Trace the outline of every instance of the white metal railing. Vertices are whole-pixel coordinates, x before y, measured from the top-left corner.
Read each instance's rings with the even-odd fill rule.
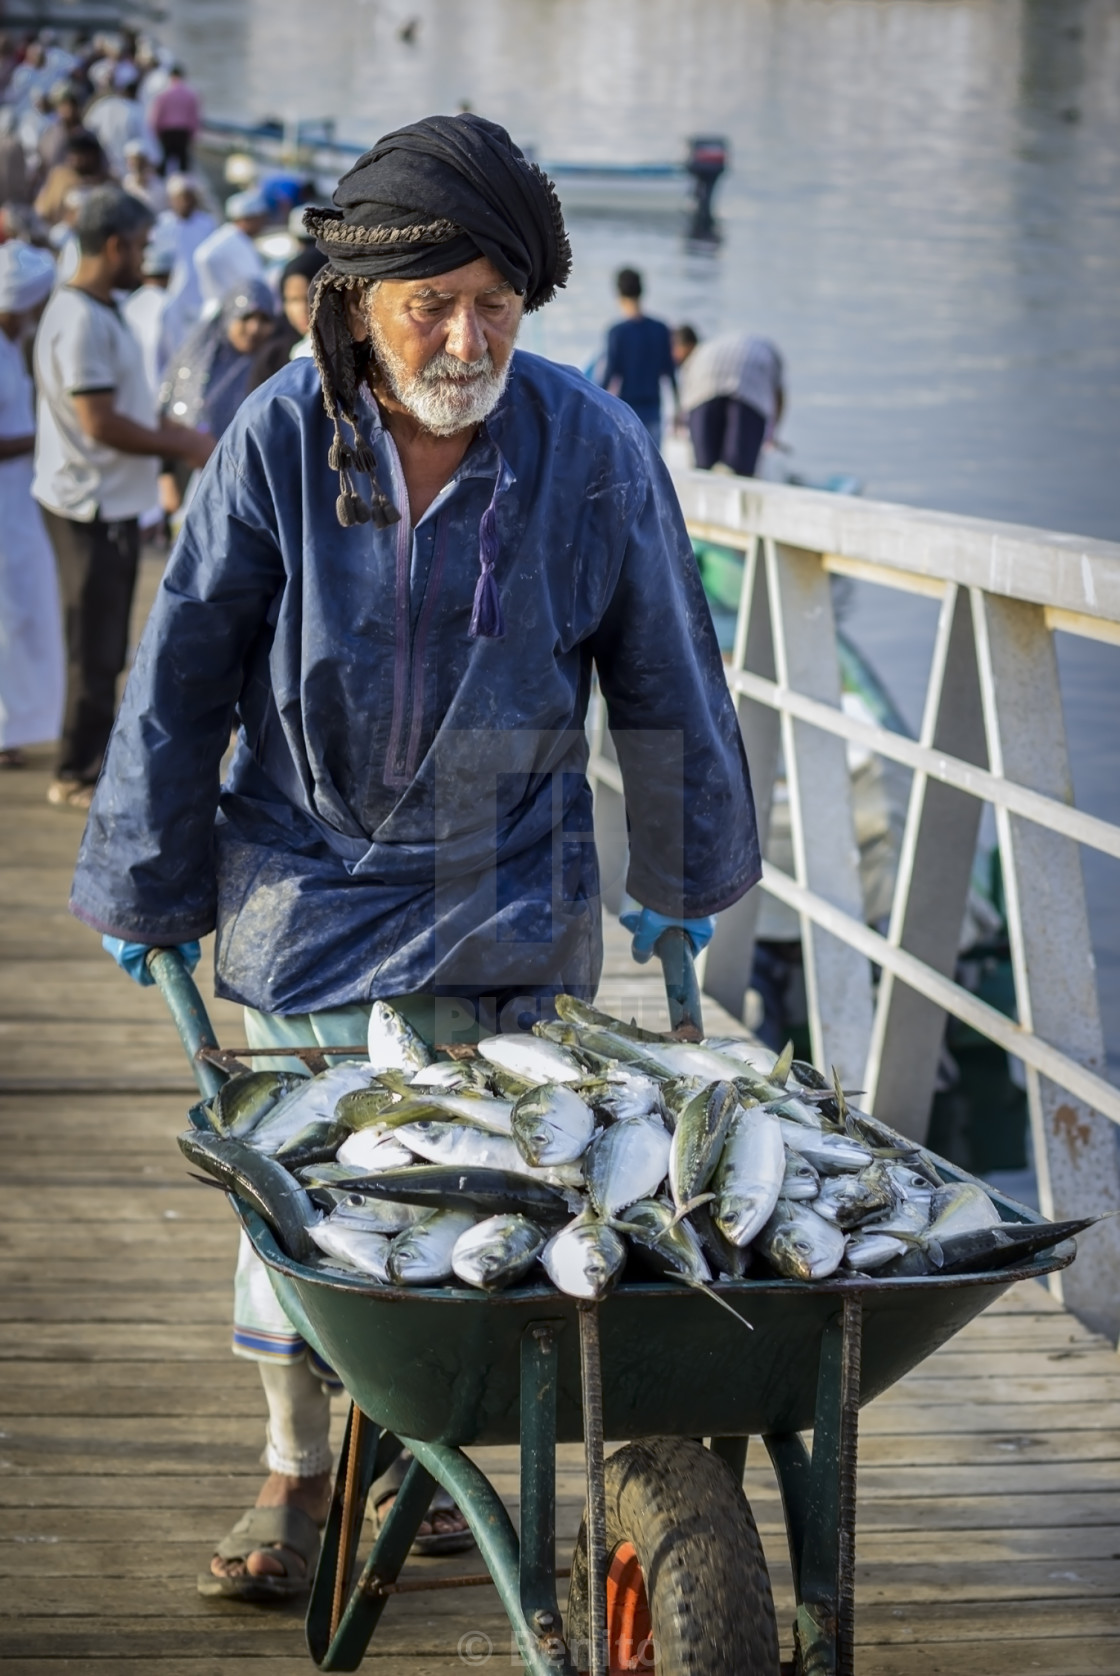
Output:
[[[1104,1054],[1079,845],[1120,859],[1120,828],[1074,806],[1053,639],[1055,629],[1120,644],[1120,545],[699,472],[673,476],[691,533],[744,553],[744,580],[728,680],[743,730],[763,839],[768,831],[775,779],[782,762],[789,790],[794,872],[765,863],[761,889],[799,915],[814,1058],[860,1086],[875,1113],[917,1139],[925,1136],[947,1012],[1007,1050],[1024,1064],[1042,1207],[1056,1218],[1120,1210],[1120,1090],[1102,1075]],[[843,710],[830,581],[837,573],[939,600],[938,624],[919,737],[913,740]],[[849,742],[911,770],[911,789],[887,934],[864,921],[847,758]],[[993,808],[1002,864],[1018,1019],[1010,1019],[953,980],[983,804]],[[1113,1331],[1120,1326],[1120,1218],[1095,1228],[1060,1290],[1080,1315]],[[758,891],[721,917],[703,972],[707,992],[742,1017],[752,962]],[[596,820],[608,876],[625,840],[620,777],[602,722],[593,731],[591,774],[596,793]]]

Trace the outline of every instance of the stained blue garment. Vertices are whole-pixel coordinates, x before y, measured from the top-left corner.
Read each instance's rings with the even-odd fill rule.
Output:
[[[480,994],[563,985],[588,994],[599,978],[601,934],[584,722],[594,667],[606,696],[632,825],[628,890],[659,913],[699,918],[737,900],[760,877],[759,851],[746,763],[696,565],[671,484],[637,419],[574,372],[518,351],[505,394],[448,486],[412,531],[398,455],[370,397],[362,426],[404,516],[388,530],[338,525],[328,453],[331,436],[313,363],[293,362],[246,399],[203,474],[143,635],[83,838],[70,906],[97,930],[134,941],[175,945],[217,929],[217,993],[269,1013],[301,1013],[397,993]],[[467,633],[479,567],[479,523],[494,497],[504,638],[472,640]],[[238,746],[219,792],[220,762],[236,721]]]

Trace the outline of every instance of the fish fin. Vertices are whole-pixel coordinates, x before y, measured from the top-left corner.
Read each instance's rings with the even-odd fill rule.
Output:
[[[834,1095],[839,1111],[841,1122],[847,1121],[848,1112],[847,1099],[841,1081],[838,1070],[834,1064],[832,1068],[832,1083]]]
[[[198,1173],[194,1171],[189,1171],[188,1175],[190,1179],[206,1187],[216,1189],[223,1192],[229,1191],[223,1183],[211,1176]]]
[[[769,1080],[780,1087],[786,1087],[791,1072],[794,1055],[794,1046],[791,1038],[786,1044],[777,1059],[769,1075]]]
[[[754,1330],[753,1325],[732,1306],[728,1301],[724,1299],[707,1283],[681,1273],[679,1277],[684,1283],[707,1297],[734,1316],[738,1322],[750,1330]]]
[[[669,1227],[675,1226],[688,1216],[693,1211],[705,1204],[716,1199],[718,1194],[711,1192],[699,1195],[688,1201],[676,1210]]]

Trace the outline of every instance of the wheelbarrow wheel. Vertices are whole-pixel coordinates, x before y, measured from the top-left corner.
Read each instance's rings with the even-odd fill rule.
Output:
[[[610,1674],[634,1671],[654,1672],[656,1676],[779,1676],[779,1646],[770,1580],[749,1503],[726,1464],[702,1445],[687,1439],[657,1438],[628,1444],[606,1460],[607,1625]],[[568,1617],[568,1640],[579,1671],[588,1666],[587,1544],[583,1522],[573,1558]]]

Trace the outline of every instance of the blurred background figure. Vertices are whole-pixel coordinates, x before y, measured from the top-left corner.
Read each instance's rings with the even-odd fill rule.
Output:
[[[14,239],[0,246],[0,769],[23,766],[23,747],[57,738],[63,705],[63,660],[61,623],[54,558],[39,507],[31,495],[35,439],[34,394],[25,354],[26,342],[54,285],[54,264],[50,254]]]
[[[677,395],[675,365],[668,326],[660,320],[644,314],[641,307],[643,287],[641,275],[633,268],[622,268],[615,278],[622,319],[609,329],[602,383],[607,389],[629,405],[636,412],[657,446],[661,443],[662,379],[670,384],[675,402]]]
[[[137,99],[139,77],[135,64],[123,59],[112,67],[105,90],[90,104],[85,113],[85,126],[98,137],[108,158],[112,173],[122,180],[128,169],[126,150],[129,141],[137,140],[148,146],[152,144],[143,110]],[[100,79],[104,83],[106,78],[103,73]]]
[[[157,503],[158,461],[175,457],[201,466],[212,451],[212,441],[193,430],[158,422],[141,348],[116,306],[114,292],[134,290],[142,278],[142,262],[152,220],[148,207],[113,184],[90,191],[77,216],[80,263],[71,283],[55,290],[42,317],[35,350],[38,419],[32,492],[42,507],[56,560],[64,614],[67,678],[59,757],[47,800],[57,806],[88,808],[115,713],[117,680],[124,667],[139,551],[139,519]]]
[[[34,194],[33,178],[28,171],[24,149],[18,133],[17,113],[12,105],[0,106],[0,201],[7,203],[27,203]]]
[[[247,393],[263,383],[290,360],[301,345],[307,342],[310,322],[309,293],[311,282],[325,264],[325,259],[312,244],[292,259],[281,271],[279,286],[281,310],[266,338],[254,355],[248,378]]]
[[[157,221],[145,248],[142,263],[142,284],[128,298],[123,307],[124,318],[140,345],[153,402],[158,401],[173,346],[167,342],[164,325],[168,302],[168,287],[177,257],[174,229],[164,221]]]
[[[68,137],[62,161],[51,169],[35,200],[34,208],[50,228],[63,219],[67,194],[75,187],[91,187],[103,184],[109,179],[108,161],[99,141],[92,132],[82,128]]]
[[[187,174],[172,174],[167,180],[168,208],[160,219],[171,231],[175,241],[176,257],[170,281],[165,318],[165,332],[172,347],[183,342],[199,318],[202,310],[202,295],[194,259],[195,250],[218,228],[217,218],[204,206],[201,185],[195,177]]]
[[[709,470],[720,464],[738,476],[754,476],[763,443],[772,437],[782,416],[784,400],[782,359],[775,345],[762,337],[730,333],[701,343],[694,328],[684,324],[673,332],[673,351],[677,364],[680,402],[687,419],[696,467]]]
[[[174,371],[163,392],[160,406],[164,414],[177,424],[199,428],[217,440],[223,434],[246,395],[253,357],[272,331],[276,310],[274,295],[264,279],[251,279],[230,289],[217,316],[198,325],[174,357]]]
[[[146,111],[148,125],[160,148],[161,156],[160,168],[165,174],[169,167],[184,173],[190,169],[192,151],[201,123],[201,105],[197,94],[187,81],[183,69],[176,64],[167,71],[167,84],[152,97]]]
[[[258,188],[250,188],[231,196],[226,205],[227,220],[196,247],[193,260],[201,296],[203,317],[216,314],[226,296],[236,287],[264,277],[264,269],[261,257],[253,241],[266,227],[270,213],[267,199]]]
[[[166,188],[150,155],[148,141],[135,139],[127,142],[125,149],[126,170],[121,183],[125,190],[148,204],[154,215],[159,215],[168,208],[168,197]]]
[[[66,81],[55,84],[50,93],[51,117],[39,139],[38,146],[40,175],[44,180],[54,166],[63,161],[70,139],[82,129],[82,109],[83,101],[80,90],[74,82]]]

